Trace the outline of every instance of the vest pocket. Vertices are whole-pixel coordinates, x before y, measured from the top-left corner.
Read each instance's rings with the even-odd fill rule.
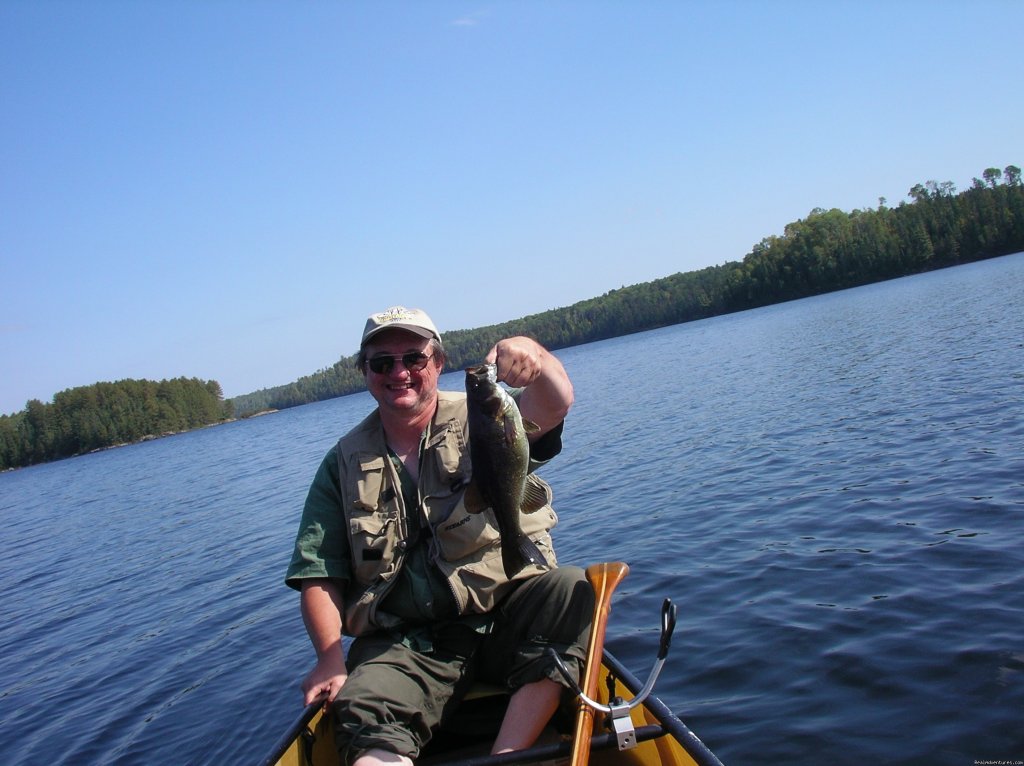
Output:
[[[395,547],[397,520],[397,516],[378,513],[362,513],[357,507],[349,514],[349,535],[351,544],[352,564],[357,581],[365,585],[373,583],[386,567],[390,567]]]
[[[455,564],[464,563],[471,557],[478,562],[500,554],[500,533],[495,512],[489,506],[478,513],[467,512],[463,492],[452,496],[455,505],[443,522],[435,528],[435,536],[442,559]],[[520,527],[525,534],[546,549],[551,548],[549,532],[557,523],[557,515],[550,505],[552,494],[549,486],[541,479],[531,474],[527,478],[527,483],[533,485],[531,494],[538,498],[539,510],[519,514]]]
[[[353,504],[347,514],[352,565],[356,581],[365,586],[374,582],[392,567],[395,545],[400,533],[398,521],[398,510],[394,503],[394,492],[387,488],[385,474],[387,463],[383,456],[361,452],[354,456],[356,470],[350,473],[350,495]]]
[[[547,533],[556,525],[558,520],[556,512],[549,505],[535,512],[527,514],[520,514],[519,518],[522,531],[532,539],[536,539],[540,535]]]
[[[358,470],[354,476],[353,496],[356,507],[369,512],[377,511],[380,506],[381,492],[384,477],[385,461],[383,457],[375,455],[359,454],[358,459]]]
[[[495,551],[499,550],[496,544],[500,537],[493,511],[489,508],[480,513],[471,514],[467,512],[460,493],[458,501],[450,514],[435,529],[435,539],[442,559],[450,563],[458,563],[486,548],[493,546]]]

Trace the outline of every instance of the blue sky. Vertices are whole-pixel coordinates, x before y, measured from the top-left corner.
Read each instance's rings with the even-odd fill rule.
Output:
[[[1024,60],[1018,48],[1024,5],[1016,0],[853,2],[392,2],[0,0],[0,412],[9,414],[64,389],[106,380],[187,376],[219,380],[227,397],[289,382],[355,352],[365,315],[397,303],[427,308],[442,331],[486,325],[569,304],[631,284],[744,257],[756,243],[818,207],[848,210],[904,201],[911,186],[934,178],[964,189],[989,166],[1024,165]]]

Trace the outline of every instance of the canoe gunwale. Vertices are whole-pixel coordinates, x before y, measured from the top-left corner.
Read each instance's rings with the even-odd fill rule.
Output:
[[[638,743],[668,736],[674,738],[698,766],[724,766],[708,747],[655,695],[651,693],[643,704],[658,722],[636,728],[635,736]],[[440,754],[417,761],[418,766],[506,766],[513,764],[543,761],[570,755],[572,748],[571,740],[532,746],[525,750],[494,755],[487,754],[463,757],[451,754]],[[310,736],[309,726],[322,706],[322,702],[314,702],[307,706],[277,741],[259,766],[276,766],[294,742]],[[630,671],[605,648],[603,652],[603,664],[615,679],[635,695],[643,686]],[[591,740],[591,750],[595,751],[618,748],[616,734],[610,733],[594,734]]]
[[[275,766],[279,763],[286,752],[297,739],[304,738],[309,729],[309,725],[319,711],[322,706],[322,701],[314,701],[305,707],[301,713],[275,743],[264,759],[259,762],[258,766]]]
[[[644,700],[644,705],[649,711],[699,766],[724,766],[718,758],[661,699],[652,693]],[[604,664],[614,677],[621,681],[631,693],[636,694],[641,688],[641,683],[625,666],[606,649],[603,654]]]

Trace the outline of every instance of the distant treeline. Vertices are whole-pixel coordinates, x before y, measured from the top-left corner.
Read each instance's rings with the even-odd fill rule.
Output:
[[[610,291],[603,296],[497,325],[443,333],[452,370],[478,363],[497,340],[514,335],[529,335],[549,348],[556,349],[776,303],[1024,250],[1024,193],[1019,166],[988,169],[959,195],[951,182],[916,184],[909,192],[910,201],[890,208],[882,198],[877,209],[845,211],[815,209],[804,219],[786,225],[783,235],[763,239],[741,260]],[[224,401],[218,382],[181,378],[163,381],[127,380],[69,389],[54,396],[52,405],[32,399],[21,413],[0,416],[0,469],[19,467],[212,424],[239,415],[306,404],[363,390],[366,384],[352,354],[328,368],[288,384]]]
[[[731,262],[611,291],[600,297],[504,323],[471,330],[448,331],[442,334],[452,370],[479,362],[497,340],[514,335],[532,336],[551,350],[819,294],[1002,255],[1024,250],[1024,188],[1019,167],[1011,165],[1002,170],[990,168],[966,191],[958,194],[951,182],[916,184],[909,192],[910,201],[889,208],[883,197],[877,209],[845,211],[815,209],[804,219],[786,225],[783,235],[762,239],[741,262]],[[244,415],[269,409],[281,409],[361,391],[366,386],[352,354],[325,369],[286,385],[262,390],[232,399],[236,413]]]
[[[31,399],[23,412],[0,416],[0,469],[19,467],[54,460],[120,444],[135,442],[150,437],[184,431],[218,422],[233,417],[232,402],[224,400],[220,384],[215,381],[179,378],[157,382],[142,380],[124,380],[112,383],[105,382],[66,390],[55,395],[51,405]]]

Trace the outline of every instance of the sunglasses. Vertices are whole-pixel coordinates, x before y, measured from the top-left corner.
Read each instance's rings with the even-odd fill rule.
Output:
[[[433,355],[428,355],[421,352],[410,352],[400,356],[384,355],[374,357],[367,360],[367,364],[370,370],[377,374],[390,374],[397,362],[401,361],[405,368],[411,372],[417,372],[423,370]]]

